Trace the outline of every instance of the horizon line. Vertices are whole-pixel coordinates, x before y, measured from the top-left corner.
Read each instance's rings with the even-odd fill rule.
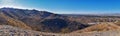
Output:
[[[60,14],[94,14],[92,15],[97,14],[120,14],[120,13],[102,13],[90,12],[65,12],[67,11],[57,12],[53,11],[43,10],[35,8],[29,8],[19,7],[15,7],[11,6],[13,7],[3,6],[1,7],[0,8],[10,8],[21,9],[34,10],[42,11],[46,11],[51,13]]]

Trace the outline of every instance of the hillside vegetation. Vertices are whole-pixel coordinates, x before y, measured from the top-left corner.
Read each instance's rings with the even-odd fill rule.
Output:
[[[73,32],[71,33],[79,33],[92,32],[102,32],[115,30],[119,30],[120,28],[120,26],[116,25],[112,23],[100,23],[102,24],[97,24],[86,28],[84,29]]]
[[[61,33],[67,33],[77,30],[82,29],[89,26],[89,25],[81,23],[81,22],[72,21],[68,19],[68,16],[63,16],[58,14],[54,14],[46,11],[30,10],[21,9],[7,8],[2,8],[0,9],[1,13],[0,11],[1,14],[0,17],[6,20],[2,20],[0,21],[6,22],[6,21],[8,22],[4,24],[8,24],[9,23],[11,25],[23,28],[27,29],[25,28],[34,30],[39,31],[46,32]],[[2,22],[1,24],[3,24]]]
[[[7,16],[2,13],[0,13],[0,16],[5,19],[3,20],[6,20],[6,26],[7,24],[10,25],[18,27],[25,29],[27,29],[31,30],[31,28],[24,23],[15,19],[12,18]],[[4,23],[4,25],[5,25],[5,24]]]
[[[99,32],[85,33],[79,33],[65,34],[61,34],[51,33],[47,33],[35,31],[29,30],[24,30],[20,28],[11,26],[9,25],[0,25],[0,36],[119,36],[120,32],[120,30],[107,31],[103,32]]]
[[[114,30],[120,29],[119,28],[119,27],[120,22],[119,24],[120,19],[119,21],[120,17],[118,16],[95,16],[91,15],[93,16],[87,15],[74,16],[68,15],[56,14],[48,12],[49,11],[39,11],[34,9],[32,10],[24,9],[10,8],[0,8],[0,25],[11,25],[17,27],[19,27],[23,29],[28,29],[36,31],[44,32],[55,33],[69,33],[73,32],[77,33],[92,32],[96,31],[99,32]]]

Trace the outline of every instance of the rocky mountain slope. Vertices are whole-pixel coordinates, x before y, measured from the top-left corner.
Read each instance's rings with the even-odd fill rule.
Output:
[[[3,23],[7,23],[6,24],[0,23],[4,25],[9,25],[16,26],[22,28],[31,30],[31,28],[24,23],[18,20],[16,20],[3,14],[4,13],[0,13],[0,17],[4,18],[4,21],[7,21]],[[2,21],[2,20],[1,19],[1,21]]]
[[[63,33],[70,32],[84,28],[89,26],[89,25],[74,21],[69,20],[68,17],[69,16],[63,16],[58,14],[54,14],[46,11],[39,11],[34,9],[32,10],[22,9],[8,8],[1,8],[0,10],[1,16],[0,14],[1,19],[2,17],[1,22],[5,22],[6,23],[2,23],[0,24],[5,24],[9,23],[10,25],[17,26],[23,28],[25,28],[34,30],[38,31],[47,32],[62,33],[61,32]]]
[[[60,14],[56,14],[45,11],[39,11],[34,9],[32,10],[25,9],[9,8],[0,8],[0,25],[10,25],[16,27],[18,27],[27,31],[28,30],[43,32],[48,32],[44,34],[48,34],[49,33],[50,35],[53,34],[57,36],[59,35],[62,36],[76,36],[74,35],[78,36],[77,35],[81,36],[87,34],[92,35],[97,36],[95,35],[101,33],[101,35],[105,35],[103,34],[102,33],[107,33],[113,35],[110,33],[114,30],[116,30],[120,29],[119,27],[120,27],[119,25],[120,23],[119,24],[120,19],[119,21],[120,17],[118,16],[90,16],[84,15],[72,16],[66,15],[68,16],[64,15],[66,16]],[[66,34],[54,34],[56,33],[66,33]],[[72,34],[68,34],[67,33],[71,33],[72,31]],[[93,32],[93,33],[87,33],[89,32]],[[76,34],[78,33],[80,33],[80,34]],[[81,34],[83,33],[84,33],[86,34]],[[98,31],[96,32],[93,31]],[[106,32],[109,31],[111,32]],[[113,34],[116,35],[118,34]],[[115,33],[117,33],[116,31]],[[75,34],[73,34],[74,32]],[[89,36],[87,35],[85,35],[87,36]],[[119,35],[119,32],[118,33]]]

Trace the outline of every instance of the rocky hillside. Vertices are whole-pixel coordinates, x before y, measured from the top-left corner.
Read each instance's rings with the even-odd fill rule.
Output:
[[[74,14],[74,16],[66,15],[57,14],[51,13],[47,11],[39,11],[34,9],[32,10],[24,9],[10,8],[0,8],[0,25],[11,25],[15,27],[19,27],[19,28],[31,30],[43,32],[56,33],[68,33],[73,32],[79,30],[81,31],[78,31],[83,33],[86,32],[101,31],[106,31],[119,29],[119,25],[120,23],[119,24],[120,19],[119,21],[120,17],[118,16],[90,16],[92,15],[88,16],[86,15],[82,15],[78,16],[80,15],[75,16]],[[106,22],[105,23],[99,24],[98,23],[100,22]],[[109,22],[113,22],[111,23],[109,23]],[[106,21],[107,22],[108,22],[107,24]]]
[[[39,32],[30,30],[26,30],[16,27],[15,27],[8,25],[0,25],[0,36],[53,36],[51,33],[51,35],[48,33]]]
[[[47,33],[35,31],[29,30],[24,30],[20,28],[11,26],[9,25],[0,25],[0,36],[119,36],[120,32],[120,30],[108,31],[102,32],[98,32],[84,33],[77,33],[67,34],[63,34],[51,33]]]
[[[12,18],[3,14],[4,13],[0,13],[0,17],[4,19],[4,20],[0,20],[1,21],[2,21],[1,25],[10,25],[18,27],[25,29],[27,29],[31,30],[31,28],[24,23],[18,20]],[[7,24],[3,24],[3,23],[3,21],[7,21],[5,22],[4,23],[5,23]]]
[[[64,16],[57,14],[52,13],[45,11],[40,11],[33,9],[34,10],[22,9],[8,8],[1,8],[0,10],[1,16],[0,14],[0,18],[3,18],[0,20],[2,23],[0,24],[7,24],[8,26],[8,23],[11,25],[19,27],[24,28],[30,29],[38,31],[47,32],[61,33],[65,33],[70,32],[84,28],[89,26],[89,25],[81,23],[81,22],[72,21],[68,19],[68,16]]]

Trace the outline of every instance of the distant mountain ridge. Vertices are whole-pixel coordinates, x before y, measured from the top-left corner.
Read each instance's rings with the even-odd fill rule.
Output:
[[[120,13],[105,13],[103,14],[63,14],[61,15],[70,16],[78,16],[76,17],[83,16],[90,16],[94,17],[105,16],[115,16],[120,17]]]

